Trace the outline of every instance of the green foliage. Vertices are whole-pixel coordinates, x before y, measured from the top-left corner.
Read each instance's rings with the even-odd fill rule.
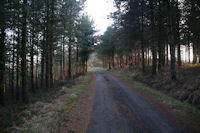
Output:
[[[88,61],[89,55],[92,53],[95,41],[94,37],[94,33],[96,32],[94,29],[93,23],[88,16],[82,16],[79,21],[79,24],[77,26],[77,40],[78,46],[80,49],[79,56],[80,54],[81,60],[83,63],[87,61]]]
[[[116,25],[111,25],[113,26],[108,27],[105,33],[104,32],[104,36],[103,34],[100,39],[101,39],[100,43],[97,47],[97,50],[96,50],[99,55],[99,56],[110,57],[112,56],[114,51],[115,51],[117,46],[116,45],[118,40],[117,29],[115,26]]]

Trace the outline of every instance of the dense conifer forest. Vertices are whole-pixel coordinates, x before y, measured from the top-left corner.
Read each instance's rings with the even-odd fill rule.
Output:
[[[89,0],[0,0],[0,132],[28,132],[44,133],[48,132],[93,133],[102,131],[102,133],[111,133],[110,130],[129,133],[133,131],[150,132],[177,132],[181,131],[198,133],[200,120],[200,20],[200,4],[199,0],[104,0],[105,4],[111,2],[116,10],[110,13],[109,16],[98,16],[101,14],[97,10],[97,16],[112,20],[113,23],[108,26],[105,32],[101,34],[95,22],[85,9]],[[101,23],[103,28],[104,22]]]
[[[1,36],[0,51],[0,100],[1,105],[5,105],[7,101],[11,99],[14,101],[28,103],[29,101],[29,96],[33,93],[37,93],[38,90],[43,89],[47,90],[54,88],[54,85],[72,78],[84,73],[87,72],[87,63],[90,53],[92,52],[95,39],[93,35],[95,32],[92,22],[89,17],[82,12],[84,1],[68,0],[44,0],[40,1],[34,0],[1,0],[0,7],[1,17],[0,32]]]
[[[151,0],[115,0],[117,11],[111,14],[111,16],[114,20],[114,24],[108,28],[104,35],[102,35],[100,45],[97,47],[99,48],[98,52],[104,63],[108,64],[108,68],[122,67],[129,66],[141,66],[144,73],[145,71],[145,66],[152,66],[152,74],[154,75],[161,70],[165,65],[170,65],[171,78],[175,80],[177,79],[176,74],[176,68],[180,67],[183,63],[200,64],[200,55],[199,44],[200,30],[199,26],[200,22],[200,3],[196,0],[185,0],[181,1],[175,0],[161,0],[157,1]]]

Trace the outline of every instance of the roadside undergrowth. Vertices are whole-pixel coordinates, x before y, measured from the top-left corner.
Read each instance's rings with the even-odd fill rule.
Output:
[[[75,107],[78,102],[80,98],[80,96],[89,86],[89,82],[91,79],[91,77],[92,73],[90,72],[89,71],[86,75],[85,79],[81,82],[82,83],[76,86],[73,87],[75,88],[72,88],[74,94],[71,94],[68,98],[69,107],[64,111],[64,115],[65,115],[69,114],[74,107]]]
[[[33,104],[29,105],[23,110],[17,114],[15,116],[20,118],[20,122],[19,120],[13,123],[12,127],[5,130],[2,132],[16,133],[14,132],[23,133],[37,133],[56,132],[57,128],[55,128],[55,125],[61,125],[60,121],[58,120],[63,119],[67,120],[67,116],[68,116],[79,101],[80,97],[85,91],[88,88],[89,84],[90,79],[91,81],[92,74],[93,73],[89,72],[83,76],[80,76],[69,83],[73,85],[70,85],[67,83],[57,90],[48,95],[48,97],[44,97],[44,99],[37,102]]]

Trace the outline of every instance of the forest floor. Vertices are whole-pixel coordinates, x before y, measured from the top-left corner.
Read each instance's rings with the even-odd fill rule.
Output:
[[[39,100],[22,108],[21,111],[13,112],[7,116],[8,115],[1,116],[1,120],[9,120],[6,122],[11,122],[10,126],[0,132],[19,133],[53,133],[57,132],[62,133],[81,133],[82,131],[86,132],[90,119],[90,114],[92,110],[93,100],[95,92],[95,84],[96,82],[95,75],[91,73],[87,73],[86,75],[79,77],[69,84],[67,83],[61,87],[58,88],[54,91],[44,96]],[[8,108],[4,109],[0,109],[2,113],[8,111]],[[4,121],[4,126],[6,123]],[[9,118],[6,117],[13,117]]]

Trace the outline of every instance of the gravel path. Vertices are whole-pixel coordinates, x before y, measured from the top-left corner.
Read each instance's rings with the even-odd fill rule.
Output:
[[[96,94],[92,112],[91,119],[88,129],[88,133],[181,133],[181,130],[177,128],[177,126],[166,117],[163,113],[159,111],[142,98],[134,91],[128,87],[123,83],[112,76],[104,72],[95,72],[97,76],[97,83]]]

